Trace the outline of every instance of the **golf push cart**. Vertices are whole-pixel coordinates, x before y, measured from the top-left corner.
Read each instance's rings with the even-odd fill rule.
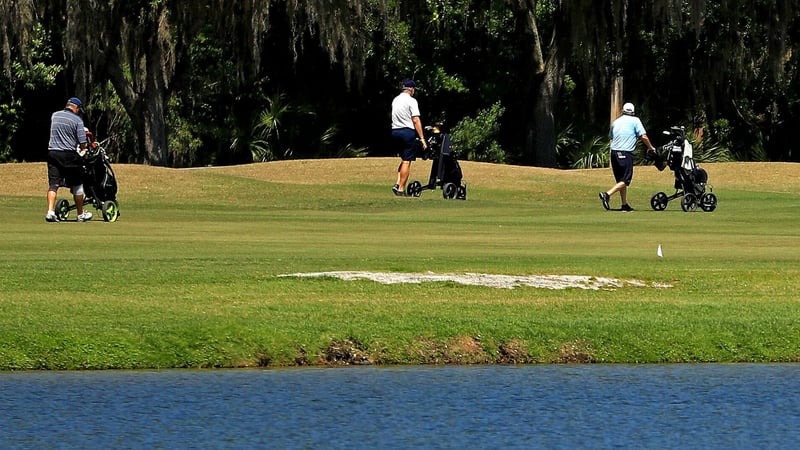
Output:
[[[86,128],[88,144],[86,152],[82,155],[83,159],[82,168],[82,181],[85,191],[84,205],[92,205],[96,209],[101,211],[103,220],[107,222],[114,222],[120,217],[119,204],[116,198],[117,190],[117,180],[105,150],[96,142],[92,133]],[[66,220],[71,210],[77,209],[77,205],[72,204],[66,199],[61,199],[56,204],[56,213],[60,220]]]
[[[707,172],[695,164],[692,145],[685,137],[685,127],[674,126],[662,133],[670,137],[669,142],[654,152],[649,153],[645,156],[662,172],[668,166],[674,173],[674,183],[675,193],[669,196],[664,192],[658,192],[651,197],[651,206],[653,210],[660,211],[665,209],[670,201],[680,198],[681,208],[686,212],[695,211],[699,206],[703,211],[710,212],[717,208],[717,199],[711,186],[707,184],[708,180]]]
[[[425,186],[420,181],[415,180],[408,184],[406,191],[408,196],[419,197],[424,190],[434,190],[438,187],[442,189],[443,199],[454,199],[465,200],[467,195],[467,186],[462,183],[463,175],[456,154],[451,145],[450,136],[442,122],[438,122],[432,126],[427,126],[424,130],[428,148],[421,153],[424,160],[431,159],[432,163],[430,175],[428,182]]]

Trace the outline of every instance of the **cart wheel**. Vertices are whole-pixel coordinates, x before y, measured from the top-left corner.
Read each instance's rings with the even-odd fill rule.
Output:
[[[420,197],[422,191],[422,187],[421,182],[415,180],[410,183],[409,184],[406,189],[406,192],[408,196],[416,197]]]
[[[707,212],[711,212],[715,210],[717,205],[717,197],[712,193],[705,193],[701,199],[701,207],[703,211]]]
[[[653,210],[660,211],[666,209],[668,202],[668,198],[665,192],[658,192],[651,197],[651,206]]]
[[[56,203],[56,207],[55,211],[57,216],[58,216],[59,220],[66,220],[69,214],[70,209],[68,200],[62,199]]]
[[[466,200],[467,194],[467,189],[466,185],[460,185],[457,191],[456,198],[460,200]]]
[[[446,199],[452,199],[456,197],[457,193],[457,186],[453,183],[445,183],[442,189],[443,193],[443,198]]]
[[[101,207],[102,209],[102,214],[104,221],[109,222],[114,222],[118,219],[119,215],[119,207],[117,201],[110,200],[102,203]]]
[[[697,197],[693,194],[687,192],[683,197],[681,201],[681,206],[683,211],[687,212],[696,211],[698,204]]]

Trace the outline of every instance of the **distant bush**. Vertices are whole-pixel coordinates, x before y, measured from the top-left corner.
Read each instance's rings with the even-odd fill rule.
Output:
[[[454,149],[459,152],[460,157],[465,160],[499,163],[505,163],[506,155],[497,140],[500,129],[500,119],[505,110],[498,101],[487,109],[480,110],[475,118],[468,117],[463,119],[451,129],[451,138]]]
[[[608,138],[604,136],[597,136],[581,143],[578,148],[573,151],[570,155],[571,167],[577,169],[585,169],[605,167],[609,166],[610,162],[610,146]]]

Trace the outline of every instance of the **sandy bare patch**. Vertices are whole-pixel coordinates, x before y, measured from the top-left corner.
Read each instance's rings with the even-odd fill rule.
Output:
[[[570,288],[575,288],[589,290],[611,290],[627,287],[671,288],[670,284],[652,283],[630,279],[626,280],[613,278],[588,276],[584,275],[538,275],[528,276],[474,273],[456,274],[414,273],[375,272],[359,271],[331,271],[327,272],[296,273],[277,275],[281,277],[312,278],[328,277],[351,281],[356,280],[369,280],[385,284],[396,284],[407,283],[418,284],[424,282],[453,282],[465,285],[510,289],[524,286],[529,287],[558,290]]]

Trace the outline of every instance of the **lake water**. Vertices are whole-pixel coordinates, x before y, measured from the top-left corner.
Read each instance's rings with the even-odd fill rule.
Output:
[[[796,448],[800,443],[800,365],[686,365],[599,365],[436,367],[355,367],[324,369],[0,373],[0,448],[466,448],[664,448]]]

